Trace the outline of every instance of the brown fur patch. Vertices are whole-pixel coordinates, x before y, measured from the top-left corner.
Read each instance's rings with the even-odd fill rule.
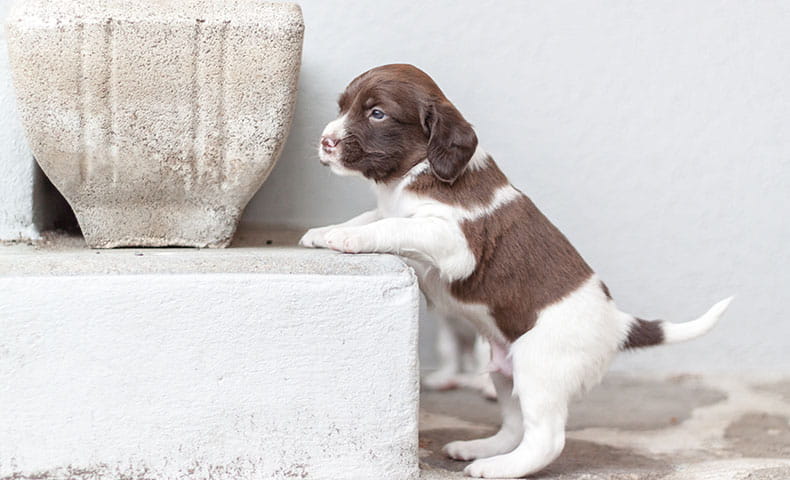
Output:
[[[461,227],[477,260],[477,268],[469,278],[451,283],[451,292],[461,301],[487,304],[498,326],[508,340],[513,341],[534,327],[539,311],[567,296],[594,273],[563,234],[542,214],[527,196],[521,197],[497,209],[494,213],[475,220],[462,223]]]
[[[470,207],[484,206],[490,204],[497,189],[508,184],[507,178],[489,156],[485,165],[481,168],[471,171],[467,170],[452,184],[442,181],[430,173],[426,172],[418,176],[405,188],[419,195],[430,197],[448,205]]]
[[[636,321],[632,324],[626,341],[621,348],[624,350],[652,346],[664,343],[664,333],[661,325],[661,321],[648,321],[640,319],[636,319]]]

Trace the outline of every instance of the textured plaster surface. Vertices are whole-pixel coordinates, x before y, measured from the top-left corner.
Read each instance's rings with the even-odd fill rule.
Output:
[[[566,480],[774,480],[790,478],[790,402],[762,388],[753,380],[730,377],[693,376],[671,377],[648,375],[637,377],[615,374],[572,405],[566,447],[559,459],[545,471],[531,478]],[[498,425],[497,406],[473,391],[423,392],[420,417],[420,455],[423,480],[444,480],[464,478],[461,472],[466,464],[445,458],[440,451],[442,444],[452,440],[477,438],[494,433]]]
[[[0,2],[0,240],[37,238],[38,233],[34,225],[34,188],[35,180],[33,156],[27,145],[17,111],[16,100],[11,79],[7,50],[5,29],[1,28],[11,2],[4,0]]]
[[[82,0],[26,0],[17,2],[7,18],[9,52],[21,117],[32,149],[43,170],[73,207],[88,242],[92,247],[143,246],[226,246],[231,240],[244,207],[272,171],[289,131],[295,102],[304,28],[301,11],[296,4],[238,0],[223,1],[189,0],[154,2],[143,0],[112,0],[105,2]]]
[[[251,246],[214,250],[153,249],[89,250],[79,240],[57,239],[31,244],[0,246],[0,459],[0,478],[93,479],[97,478],[266,479],[304,478],[333,480],[412,479],[417,477],[418,362],[417,357],[418,290],[413,272],[392,256],[354,256],[284,247],[278,235],[263,235]]]

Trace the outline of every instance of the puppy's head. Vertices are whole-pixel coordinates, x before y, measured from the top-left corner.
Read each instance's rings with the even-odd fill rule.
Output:
[[[427,158],[435,177],[452,184],[463,171],[477,147],[477,138],[473,129],[428,75],[412,65],[394,64],[375,68],[364,73],[353,80],[339,98],[339,117],[327,125],[322,135],[319,156],[322,164],[330,166],[335,173],[343,175],[359,175],[377,182],[385,182],[400,177],[416,164]]]

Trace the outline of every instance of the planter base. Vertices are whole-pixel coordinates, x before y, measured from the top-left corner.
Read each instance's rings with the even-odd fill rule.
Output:
[[[204,248],[223,248],[229,245],[237,227],[236,218],[240,217],[241,211],[237,209],[232,210],[225,207],[200,207],[168,206],[159,208],[143,207],[135,209],[97,207],[79,208],[74,209],[87,243],[92,248],[143,247],[157,247],[180,246]]]

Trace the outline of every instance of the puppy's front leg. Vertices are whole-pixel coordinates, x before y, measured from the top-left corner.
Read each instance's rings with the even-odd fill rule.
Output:
[[[324,238],[329,248],[346,253],[390,253],[427,260],[438,268],[441,276],[449,281],[465,278],[473,272],[477,260],[468,247],[466,239],[457,224],[449,220],[437,217],[395,217],[382,219],[363,226],[334,228],[325,234]]]
[[[308,230],[302,237],[299,242],[300,246],[312,248],[320,247],[323,248],[329,248],[324,239],[325,234],[333,229],[338,228],[365,225],[375,221],[381,218],[378,210],[372,210],[363,213],[340,224],[314,228]]]

